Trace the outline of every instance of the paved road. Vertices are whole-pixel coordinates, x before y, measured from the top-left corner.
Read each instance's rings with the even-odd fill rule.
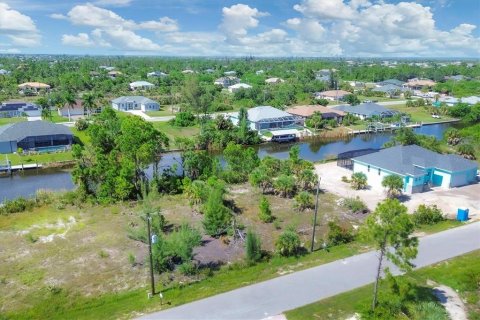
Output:
[[[245,287],[170,309],[144,316],[140,319],[207,319],[211,320],[218,319],[226,320],[231,319],[261,319],[271,316],[344,292],[366,285],[374,281],[377,259],[376,252],[369,252],[320,266]],[[415,261],[416,267],[422,267],[475,250],[480,249],[480,221],[457,228],[421,238],[419,246],[419,255]]]

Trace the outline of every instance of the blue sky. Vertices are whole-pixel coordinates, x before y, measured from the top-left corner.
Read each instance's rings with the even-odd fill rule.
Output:
[[[89,2],[71,1],[0,0],[0,53],[51,53],[84,54],[198,56],[220,55],[225,56],[316,56],[381,57],[480,57],[480,0],[419,0],[415,1],[373,0],[246,0],[242,1],[216,0],[93,0]]]

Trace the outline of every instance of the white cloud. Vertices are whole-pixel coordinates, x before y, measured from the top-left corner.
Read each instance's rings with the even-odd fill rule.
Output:
[[[37,46],[40,42],[40,36],[36,26],[32,19],[29,16],[25,15],[18,11],[11,8],[8,4],[0,2],[0,35],[4,35],[11,39],[12,43],[19,46]]]
[[[168,17],[163,17],[156,21],[147,21],[139,23],[138,27],[142,29],[157,31],[164,32],[169,32],[178,31],[178,26],[177,21]]]
[[[111,28],[120,27],[132,29],[136,27],[135,21],[125,19],[113,12],[113,11],[101,8],[89,3],[83,5],[78,5],[74,7],[69,11],[67,15],[72,23],[76,25],[88,26],[92,27],[101,28]]]
[[[303,19],[297,18],[293,18],[286,21],[286,26],[296,31],[300,37],[300,38],[310,42],[315,43],[321,42],[325,40],[324,36],[326,31],[324,27],[316,20],[307,18]]]
[[[70,35],[66,34],[62,36],[62,43],[65,45],[77,46],[82,47],[91,47],[95,45],[95,42],[91,39],[90,38],[88,34],[84,33],[80,33],[77,35]]]
[[[60,20],[68,20],[68,17],[62,14],[57,13],[53,13],[49,15],[50,18]]]
[[[296,11],[300,12],[307,17],[322,19],[351,19],[355,14],[355,10],[351,7],[345,4],[343,0],[304,0],[301,4],[297,4],[293,7]]]
[[[101,30],[101,39],[103,39],[114,47],[121,48],[124,50],[149,51],[161,50],[161,47],[157,44],[147,38],[142,37],[132,31],[121,28],[117,28],[113,29]]]
[[[223,7],[222,12],[223,16],[222,23],[219,28],[226,34],[228,40],[232,41],[234,43],[239,41],[243,37],[247,35],[249,29],[257,27],[259,22],[258,18],[268,15],[269,14],[265,12],[261,12],[257,9],[244,4],[237,4],[230,7]]]

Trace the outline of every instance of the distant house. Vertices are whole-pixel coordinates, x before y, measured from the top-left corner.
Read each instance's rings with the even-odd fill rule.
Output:
[[[268,84],[274,84],[283,83],[286,81],[280,78],[272,77],[273,78],[269,78],[265,80],[265,83]]]
[[[46,91],[50,90],[50,85],[44,83],[36,82],[28,82],[18,85],[21,94],[26,94],[26,95],[30,93],[37,94],[41,91]]]
[[[232,76],[225,76],[227,77],[222,77],[215,80],[214,83],[215,85],[219,85],[223,87],[224,88],[228,88],[228,87],[239,83],[240,81],[241,80],[236,77]]]
[[[364,90],[365,88],[365,82],[357,81],[345,81],[355,90],[353,91]]]
[[[163,78],[169,76],[165,73],[160,71],[155,71],[147,73],[147,77],[152,77]]]
[[[110,71],[106,74],[112,79],[114,79],[123,75],[123,73],[119,71]]]
[[[354,173],[359,172],[364,173],[367,177],[368,184],[374,188],[382,188],[381,183],[384,177],[391,175],[397,175],[403,178],[403,192],[411,194],[425,191],[432,187],[439,187],[446,189],[463,186],[475,182],[478,168],[478,163],[475,161],[468,160],[460,156],[451,154],[445,155],[437,153],[415,145],[398,146],[380,150],[380,151],[357,157],[352,158]]]
[[[325,99],[330,101],[343,100],[347,95],[351,94],[350,92],[342,90],[331,90],[327,91],[319,92],[315,93],[315,98],[318,99]]]
[[[100,77],[100,73],[96,71],[91,71],[89,74],[91,78],[96,78]]]
[[[210,74],[215,72],[215,70],[211,68],[209,68],[205,70],[205,74],[206,73]]]
[[[182,71],[182,74],[192,74],[196,72],[190,69],[186,69]]]
[[[392,97],[395,96],[399,96],[406,92],[407,91],[409,91],[409,89],[399,86],[392,84],[387,84],[382,86],[372,89],[372,92],[378,92],[382,93],[386,96]]]
[[[248,119],[250,126],[252,130],[265,130],[278,129],[290,127],[298,123],[302,118],[270,106],[260,106],[258,107],[252,108],[247,111],[248,115]],[[232,116],[231,119],[234,124],[238,124],[238,114]]]
[[[243,89],[244,90],[250,89],[253,87],[249,85],[244,83],[238,83],[233,85],[232,85],[228,87],[228,91],[232,93],[234,93],[238,91]]]
[[[110,66],[106,66],[102,65],[103,66],[99,66],[99,69],[102,69],[107,71],[111,71],[115,70],[115,67]]]
[[[290,108],[285,111],[288,113],[303,118],[304,120],[310,117],[316,113],[320,113],[323,119],[329,120],[333,119],[340,123],[345,115],[344,111],[337,110],[323,106],[319,105],[305,105],[301,106],[295,106]]]
[[[377,83],[377,86],[380,87],[388,85],[392,85],[402,87],[405,83],[402,81],[395,79],[389,79]]]
[[[264,70],[257,70],[256,73],[256,75],[259,75],[264,74]]]
[[[452,76],[445,76],[444,79],[447,80],[451,80],[456,82],[464,80],[468,80],[466,79],[468,78],[462,75],[454,75]]]
[[[43,148],[59,146],[69,147],[73,142],[73,135],[69,128],[63,125],[52,123],[48,121],[26,121],[0,126],[0,154],[15,153],[19,147],[25,150],[39,150]]]
[[[119,111],[140,110],[144,112],[149,111],[156,111],[160,109],[160,105],[155,101],[151,99],[141,96],[123,96],[112,100],[112,108]]]
[[[480,103],[480,97],[478,96],[471,96],[469,97],[465,97],[461,98],[461,102],[464,103],[471,105],[473,105],[479,103]]]
[[[442,102],[443,103],[444,103],[448,106],[454,106],[456,104],[460,103],[461,101],[460,99],[453,97],[443,97],[438,100],[440,106]],[[435,106],[434,103],[433,105]]]
[[[371,118],[375,116],[381,118],[387,117],[391,117],[399,113],[393,110],[388,109],[380,105],[373,103],[364,103],[362,104],[353,106],[349,105],[341,105],[332,108],[338,111],[342,111],[346,113],[351,114],[361,119],[367,119]]]
[[[136,81],[129,84],[131,90],[146,90],[151,89],[155,87],[155,85],[149,82],[145,81]]]
[[[69,118],[70,117],[75,116],[77,117],[82,116],[86,116],[90,111],[90,114],[97,114],[101,112],[103,108],[99,107],[95,108],[97,109],[91,110],[87,110],[84,108],[82,100],[78,99],[77,98],[74,105],[69,105],[65,104],[63,107],[58,109],[57,112],[60,116]]]
[[[227,71],[223,73],[225,74],[223,75],[228,76],[236,76],[237,72],[235,71]]]
[[[326,82],[330,81],[331,73],[337,72],[337,70],[335,69],[320,69],[322,70],[314,71],[315,77],[315,79],[324,82]]]
[[[403,85],[405,87],[409,88],[413,90],[421,90],[425,88],[430,88],[436,85],[436,82],[433,81],[428,79],[424,79],[412,78],[414,79],[409,79],[408,82]]]
[[[5,102],[0,105],[0,118],[8,118],[26,116],[33,117],[37,117],[41,115],[40,107],[32,103],[26,102],[17,101],[13,102]]]
[[[11,72],[4,69],[0,69],[0,75],[9,75]]]

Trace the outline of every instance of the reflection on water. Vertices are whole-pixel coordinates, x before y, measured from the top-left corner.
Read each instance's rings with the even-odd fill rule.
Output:
[[[300,145],[300,158],[311,161],[319,161],[330,156],[335,156],[340,153],[357,149],[376,148],[381,148],[391,137],[392,133],[380,133],[376,134],[371,134],[351,136],[341,140],[335,139],[314,139],[297,143],[279,144],[266,144],[254,147],[258,150],[258,155],[262,158],[268,155],[281,159],[287,159],[290,148],[294,145]],[[0,177],[0,201],[6,198],[10,199],[22,196],[28,197],[34,195],[37,189],[48,189],[52,190],[73,189],[74,185],[69,170],[51,170],[27,171],[22,174],[16,174],[12,177]],[[165,155],[162,159],[159,165],[159,169],[163,170],[175,165],[177,174],[182,174],[181,159],[180,152],[173,152]],[[435,136],[437,139],[441,139],[445,130],[450,126],[448,124],[433,125],[423,126],[414,130],[418,133]],[[147,175],[151,177],[153,172],[153,165],[147,169]],[[223,158],[218,154],[214,154],[220,158],[220,162],[224,163]]]

